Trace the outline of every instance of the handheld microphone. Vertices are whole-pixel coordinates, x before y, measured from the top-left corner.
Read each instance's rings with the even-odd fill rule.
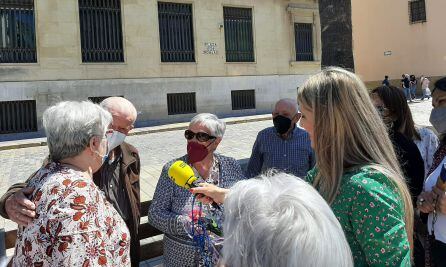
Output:
[[[186,163],[184,161],[178,160],[171,165],[168,171],[168,175],[170,178],[176,185],[186,189],[195,188],[193,187],[198,187],[197,181],[199,177],[196,177],[194,172],[191,166],[190,166]],[[217,203],[213,202],[212,201],[212,206],[217,209],[221,211],[221,208]]]

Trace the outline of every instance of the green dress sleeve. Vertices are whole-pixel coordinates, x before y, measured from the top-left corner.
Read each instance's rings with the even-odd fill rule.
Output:
[[[404,208],[396,186],[392,184],[384,174],[374,171],[362,172],[354,176],[350,182],[351,189],[353,194],[350,220],[355,237],[365,255],[368,265],[373,266],[410,266],[410,248],[404,222]]]

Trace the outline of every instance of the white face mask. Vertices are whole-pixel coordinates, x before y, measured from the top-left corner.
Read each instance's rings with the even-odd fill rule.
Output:
[[[96,153],[101,159],[101,167],[108,159],[108,153],[106,153],[103,155],[101,155],[99,151],[94,151],[94,153]],[[106,139],[105,144],[105,152],[107,152],[107,144],[108,146],[107,142],[108,143]],[[103,144],[101,140],[101,142],[101,147]]]
[[[118,131],[113,130],[113,133],[107,135],[108,147],[108,153],[118,146],[122,144],[124,141],[126,137],[126,135]]]

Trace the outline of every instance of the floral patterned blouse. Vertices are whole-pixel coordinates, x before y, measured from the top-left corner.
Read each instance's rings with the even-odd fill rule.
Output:
[[[66,167],[58,163],[50,163],[40,169],[29,182],[28,186],[36,188],[30,198],[36,204],[36,216],[33,222],[26,227],[19,227],[13,260],[13,266],[130,266],[129,254],[130,234],[124,222],[112,205],[107,202],[104,196],[91,179],[85,177],[82,173]]]
[[[404,213],[404,209],[396,186],[392,184],[388,178],[383,174],[369,167],[363,167],[354,171],[344,173],[340,189],[336,198],[331,206],[334,213],[342,226],[353,255],[355,266],[410,266],[410,248],[407,234],[405,230]],[[319,170],[315,168],[308,173],[307,181],[311,183]]]

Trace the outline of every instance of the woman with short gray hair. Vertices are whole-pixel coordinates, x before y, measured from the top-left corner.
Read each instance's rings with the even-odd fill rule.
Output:
[[[102,165],[107,155],[107,130],[112,120],[110,113],[90,102],[80,102],[68,101],[59,103],[47,109],[43,115],[43,126],[46,132],[51,161],[38,170],[27,182],[27,187],[35,188],[29,199],[36,205],[36,215],[34,220],[25,227],[20,227],[18,231],[13,262],[13,266],[72,266],[77,265],[88,266],[93,265],[130,266],[129,253],[129,233],[126,225],[112,205],[107,202],[104,196],[93,182],[92,176]]]
[[[209,265],[205,261],[206,254],[194,240],[189,231],[190,222],[195,220],[195,207],[196,209],[194,196],[187,190],[179,187],[168,177],[168,170],[174,162],[180,160],[186,162],[192,166],[196,176],[200,178],[201,182],[211,183],[223,188],[228,188],[238,181],[245,178],[240,166],[235,159],[218,154],[216,150],[223,137],[226,127],[225,122],[213,114],[203,113],[195,116],[191,121],[188,128],[184,133],[187,143],[187,154],[169,162],[164,166],[157,185],[149,211],[149,222],[164,233],[164,263],[166,267],[177,266],[197,266]],[[222,219],[222,211],[210,205],[203,205],[203,213],[212,215],[218,221]],[[212,264],[217,263],[213,257]]]

